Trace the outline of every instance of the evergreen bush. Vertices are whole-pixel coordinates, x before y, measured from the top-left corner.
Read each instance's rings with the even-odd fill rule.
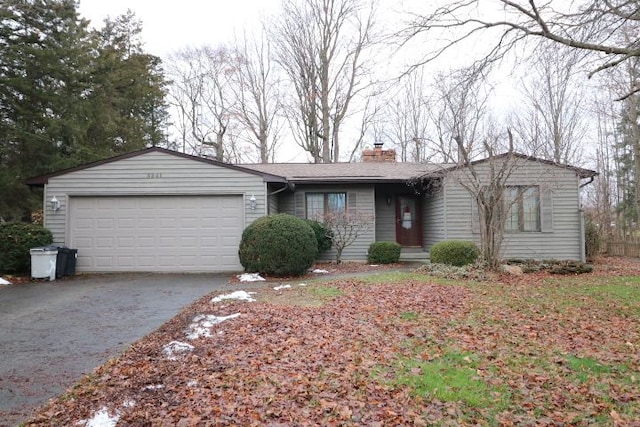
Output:
[[[312,265],[318,253],[318,245],[315,233],[311,227],[305,220],[286,214],[277,214],[257,219],[244,230],[239,249],[240,262],[247,272],[256,272],[281,276],[292,275],[296,276],[304,274]]]
[[[401,246],[395,242],[375,242],[370,245],[368,252],[368,262],[375,264],[386,264],[398,262],[401,254]]]
[[[332,233],[331,229],[324,224],[317,221],[310,220],[306,220],[307,222],[314,232],[317,241],[318,247],[318,254],[326,251],[330,249],[332,245]]]
[[[48,245],[54,241],[51,232],[40,225],[17,222],[10,222],[8,223],[0,224],[0,274],[11,273],[29,273],[31,260],[30,249],[36,247]]]
[[[470,241],[454,240],[446,240],[438,243],[432,246],[430,253],[430,261],[433,263],[438,263],[456,266],[462,266],[474,263],[481,253],[476,244]]]
[[[599,254],[601,246],[601,239],[597,225],[589,218],[587,217],[585,221],[585,253],[587,261],[592,261]]]

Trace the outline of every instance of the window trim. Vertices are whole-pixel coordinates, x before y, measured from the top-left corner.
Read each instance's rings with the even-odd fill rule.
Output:
[[[330,195],[342,195],[344,198],[343,210],[341,211],[346,213],[348,209],[348,197],[346,191],[329,191],[325,192],[319,191],[312,192],[305,192],[304,197],[305,206],[304,211],[305,218],[311,220],[320,221],[324,218],[309,218],[309,208],[308,197],[313,196],[322,195],[323,199],[322,203],[323,205],[323,209],[322,214],[323,216],[331,212],[329,209],[329,199]]]
[[[506,207],[505,227],[504,229],[506,233],[538,233],[542,232],[542,217],[541,200],[542,196],[540,186],[538,185],[509,185],[504,188],[508,192],[504,202],[509,204]],[[526,230],[525,227],[526,222],[525,217],[525,195],[530,189],[534,189],[536,205],[535,214],[537,220],[536,229],[532,230]],[[511,211],[515,205],[518,209],[517,228],[510,228],[511,222]],[[518,191],[514,202],[509,191],[515,189]]]

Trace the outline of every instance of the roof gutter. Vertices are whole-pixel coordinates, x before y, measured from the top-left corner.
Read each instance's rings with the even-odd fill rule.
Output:
[[[580,185],[579,187],[580,189],[590,184],[594,181],[595,177],[596,176],[591,176],[589,181]]]
[[[286,182],[286,183],[283,187],[268,194],[268,196],[271,196],[282,192],[286,190],[289,190],[294,191],[295,189],[295,184],[291,182]]]

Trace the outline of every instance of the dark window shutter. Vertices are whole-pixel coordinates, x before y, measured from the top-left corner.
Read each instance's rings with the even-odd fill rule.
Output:
[[[357,193],[355,192],[348,192],[347,195],[347,210],[351,212],[355,212],[357,208]]]
[[[472,233],[480,233],[480,218],[479,214],[478,205],[476,198],[470,192],[470,196],[471,216],[470,214],[471,222],[471,227]]]
[[[553,232],[553,194],[551,190],[545,189],[540,189],[540,204],[541,226],[541,232]]]
[[[306,218],[305,209],[305,196],[304,192],[296,192],[294,197],[295,211],[295,216],[299,217],[300,218]]]

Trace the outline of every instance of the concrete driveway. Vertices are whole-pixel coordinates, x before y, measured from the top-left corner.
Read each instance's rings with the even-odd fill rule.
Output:
[[[207,293],[234,288],[228,284],[229,275],[145,274],[79,276],[51,282],[38,282],[0,287],[0,426],[13,426],[25,420],[33,409],[60,394],[82,376],[120,353],[135,341],[156,329],[174,316],[185,306]]]

